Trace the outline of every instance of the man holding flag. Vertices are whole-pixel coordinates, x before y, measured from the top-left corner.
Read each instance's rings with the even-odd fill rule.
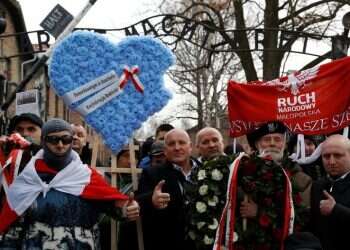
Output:
[[[0,241],[0,248],[12,249],[6,242],[6,233],[11,225],[21,217],[25,226],[20,244],[22,249],[100,249],[99,242],[99,234],[97,228],[98,217],[103,213],[116,214],[116,207],[122,208],[123,215],[132,220],[139,216],[139,207],[133,196],[129,198],[107,184],[97,172],[82,163],[77,153],[72,150],[73,133],[70,124],[60,119],[53,119],[44,124],[41,137],[43,149],[35,155],[7,190],[6,199],[2,201],[0,213],[0,233],[3,237]]]

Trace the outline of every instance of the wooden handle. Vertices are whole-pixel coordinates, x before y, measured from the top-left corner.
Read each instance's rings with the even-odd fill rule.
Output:
[[[248,230],[247,229],[247,218],[243,218],[242,225],[243,232],[244,231]],[[244,202],[248,202],[248,195],[246,194],[244,194]]]

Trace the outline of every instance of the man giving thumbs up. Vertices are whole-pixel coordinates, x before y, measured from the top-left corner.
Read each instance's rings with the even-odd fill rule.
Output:
[[[174,129],[165,134],[165,147],[164,151],[167,161],[164,165],[154,168],[148,168],[144,170],[140,179],[138,195],[137,197],[141,207],[141,214],[144,236],[145,250],[180,250],[193,249],[189,242],[185,241],[186,215],[186,207],[187,203],[185,194],[187,186],[192,184],[188,181],[192,168],[196,166],[196,162],[191,159],[192,144],[188,135],[184,130],[178,129]]]
[[[322,144],[322,159],[324,167],[328,175],[327,179],[315,182],[312,187],[311,198],[311,224],[313,232],[321,241],[324,250],[343,250],[348,248],[348,231],[350,223],[350,143],[349,139],[339,135],[332,135]]]

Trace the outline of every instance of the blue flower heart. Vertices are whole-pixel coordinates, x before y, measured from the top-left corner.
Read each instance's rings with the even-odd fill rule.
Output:
[[[175,61],[172,53],[166,46],[156,39],[143,36],[135,36],[127,37],[118,44],[114,44],[102,35],[86,31],[77,31],[66,38],[54,49],[49,67],[49,74],[51,85],[58,96],[62,97],[69,107],[80,111],[79,107],[97,107],[84,114],[85,121],[99,133],[108,147],[114,152],[118,152],[128,141],[134,130],[138,129],[147,118],[162,109],[167,103],[171,97],[171,93],[164,86],[163,77],[164,73]],[[133,72],[134,78],[127,78],[121,91],[113,89],[111,85],[104,85],[97,91],[93,88],[86,88],[93,81],[96,88],[96,80],[103,76],[107,79],[110,73],[118,80],[113,79],[114,86],[123,79],[127,72]],[[82,98],[67,101],[66,96],[73,92],[81,94]],[[142,93],[139,84],[133,82],[132,79],[139,79],[144,88]],[[119,94],[107,101],[104,97],[117,93]],[[125,66],[130,67],[129,71],[125,72]],[[136,65],[139,71],[133,71]],[[105,103],[101,107],[97,103]],[[82,93],[89,93],[86,97]],[[78,92],[83,87],[84,91]],[[85,103],[90,102],[90,106]],[[93,90],[96,92],[88,92]],[[104,95],[101,93],[109,93]]]

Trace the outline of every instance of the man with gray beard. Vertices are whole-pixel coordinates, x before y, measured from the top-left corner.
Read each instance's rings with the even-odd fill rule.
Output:
[[[276,122],[270,122],[263,125],[254,131],[247,135],[248,142],[253,150],[256,151],[261,158],[271,158],[276,164],[281,165],[284,169],[286,165],[293,165],[294,169],[291,174],[291,180],[297,189],[302,193],[302,197],[305,205],[309,206],[309,196],[311,185],[312,179],[302,171],[301,167],[291,161],[288,157],[289,152],[287,150],[287,136],[288,130],[283,123],[274,121]]]
[[[210,212],[211,217],[220,223],[216,245],[221,244],[220,239],[225,236],[225,226],[222,221],[229,220],[228,225],[233,225],[230,232],[233,243],[235,249],[264,249],[277,250],[282,249],[285,240],[289,234],[305,230],[309,214],[306,206],[309,199],[303,199],[302,192],[308,192],[311,185],[311,178],[302,172],[301,168],[290,160],[286,150],[286,128],[281,122],[269,122],[261,126],[247,135],[248,142],[254,151],[249,155],[243,153],[232,157],[237,157],[230,167],[231,172],[225,171],[226,166],[218,168],[228,161],[219,161],[219,157],[204,163],[201,174],[195,174],[198,189],[192,193],[200,194],[200,187],[207,186],[218,196],[218,200],[223,200],[227,197],[231,198],[226,202],[226,208],[230,207],[230,216],[222,217],[216,213]],[[206,228],[202,231],[197,230],[200,221],[194,215],[191,222],[193,234],[189,236],[198,242],[203,234],[208,235]],[[212,177],[213,171],[221,171],[222,176],[219,182],[214,182],[215,178],[207,178],[209,172]],[[205,200],[201,195],[194,195],[193,204]],[[191,211],[196,215],[198,210],[195,206]],[[216,235],[210,235],[210,239],[215,239]],[[222,184],[229,183],[229,188]],[[203,218],[210,213],[199,216]],[[228,213],[223,212],[222,216],[226,216]],[[215,207],[221,207],[220,202]]]

